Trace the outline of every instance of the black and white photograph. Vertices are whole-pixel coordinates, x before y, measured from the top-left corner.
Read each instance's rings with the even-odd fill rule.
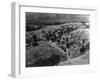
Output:
[[[25,66],[28,67],[39,67],[56,66],[61,66],[78,65],[88,65],[90,62],[90,42],[89,38],[90,22],[89,17],[91,16],[88,14],[70,14],[66,13],[62,14],[58,13],[51,13],[33,12],[25,12],[25,52],[26,50],[25,57]]]

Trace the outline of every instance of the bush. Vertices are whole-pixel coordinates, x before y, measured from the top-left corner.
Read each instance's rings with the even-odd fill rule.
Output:
[[[45,57],[44,59],[41,58],[35,61],[36,62],[32,65],[34,66],[52,66],[57,65],[60,61],[60,56],[58,55],[52,55],[48,58]]]

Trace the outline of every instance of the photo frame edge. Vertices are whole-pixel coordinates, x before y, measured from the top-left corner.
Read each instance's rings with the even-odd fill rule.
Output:
[[[19,61],[20,57],[19,59],[20,52],[19,54],[20,47],[20,43],[19,38],[20,34],[18,33],[20,33],[19,26],[20,28],[19,23],[19,16],[18,18],[19,14],[19,7],[21,4],[21,3],[16,2],[12,2],[14,3],[11,3],[11,75],[14,77],[20,77],[21,76],[20,69],[20,59]],[[91,8],[96,11],[97,14],[97,8]],[[22,6],[23,5],[28,5],[26,3],[24,4],[22,2]]]

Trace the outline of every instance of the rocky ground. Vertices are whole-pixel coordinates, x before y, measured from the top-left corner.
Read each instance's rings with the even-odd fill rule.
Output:
[[[66,60],[67,61],[61,62],[58,64],[59,66],[64,65],[80,65],[89,64],[89,53],[88,50],[85,54],[75,58]]]

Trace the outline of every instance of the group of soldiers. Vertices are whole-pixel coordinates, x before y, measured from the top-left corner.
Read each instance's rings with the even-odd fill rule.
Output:
[[[48,31],[45,35],[45,36],[48,41],[55,42],[61,45],[64,44],[66,44],[66,47],[69,48],[69,46],[73,43],[71,42],[70,41],[70,36],[71,38],[70,32],[74,30],[72,27],[68,28],[69,27],[65,28],[62,27],[61,29],[57,29],[56,31],[52,32],[53,31]],[[69,43],[70,43],[70,44],[69,45]]]
[[[76,57],[80,55],[86,54],[84,53],[86,52],[84,51],[89,50],[89,43],[87,39],[81,39],[80,41],[80,36],[82,35],[78,36],[75,36],[75,39],[72,35],[79,34],[77,33],[73,33],[71,34],[71,32],[76,30],[77,28],[74,27],[74,29],[72,25],[72,27],[68,27],[64,28],[62,26],[62,28],[57,30],[53,32],[51,31],[50,33],[50,31],[45,35],[47,36],[45,36],[48,41],[57,43],[60,48],[65,52],[66,52],[68,51],[65,51],[70,49],[77,52],[74,52],[75,55],[73,56],[73,55],[74,54],[70,52],[68,53],[69,57],[71,53],[72,54],[71,58],[72,57]],[[71,48],[75,48],[73,49]]]
[[[60,48],[65,52],[66,52],[66,48],[69,49],[70,47],[71,46],[78,42],[79,45],[80,41],[79,43],[77,39],[75,42],[75,38],[72,38],[71,32],[76,30],[78,27],[76,27],[72,25],[70,27],[68,26],[63,26],[59,29],[57,29],[54,31],[46,31],[48,32],[44,31],[43,34],[43,38],[46,38],[44,39],[39,38],[36,34],[32,35],[31,41],[30,39],[28,39],[30,40],[26,39],[26,43],[30,44],[26,46],[28,46],[33,45],[31,46],[35,46],[39,45],[38,42],[42,40],[53,42],[57,43]],[[84,39],[82,40],[81,41],[81,45],[80,52],[83,52],[87,49],[89,49],[89,43],[85,45],[84,45],[86,40]],[[41,32],[40,34],[42,34]]]

